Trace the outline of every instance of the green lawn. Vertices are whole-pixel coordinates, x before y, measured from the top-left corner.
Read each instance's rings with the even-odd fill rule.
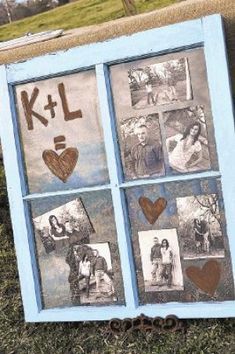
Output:
[[[0,26],[0,41],[6,40],[18,37],[28,32],[38,32],[50,29],[56,29],[61,28],[66,29],[76,28],[89,25],[102,23],[103,22],[120,18],[125,16],[121,0],[79,0],[75,2],[43,13],[38,15],[26,18],[22,20],[16,21],[11,24]],[[136,2],[138,13],[149,11],[167,6],[180,1],[178,0],[136,0]]]

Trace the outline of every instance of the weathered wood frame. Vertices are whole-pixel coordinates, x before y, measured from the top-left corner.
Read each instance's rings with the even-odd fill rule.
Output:
[[[235,301],[195,303],[175,303],[139,305],[138,298],[134,265],[127,217],[124,198],[124,188],[131,186],[208,177],[221,177],[228,233],[233,263],[233,271],[235,275],[235,238],[233,234],[235,227],[235,202],[235,138],[234,131],[233,110],[222,21],[221,15],[214,15],[199,19],[157,29],[154,29],[104,42],[87,45],[56,53],[49,54],[22,62],[0,66],[0,95],[1,99],[0,114],[0,130],[15,243],[22,295],[26,321],[34,322],[47,321],[67,321],[106,320],[116,317],[122,319],[126,317],[135,317],[143,313],[148,316],[164,316],[172,314],[181,318],[230,317],[235,316]],[[203,172],[190,175],[172,176],[164,177],[153,180],[141,180],[122,183],[120,169],[120,163],[115,142],[115,128],[108,69],[112,64],[166,53],[170,53],[197,47],[203,47],[205,54],[209,87],[214,123],[220,171]],[[110,179],[110,185],[82,188],[76,190],[27,195],[23,169],[22,156],[20,152],[20,143],[17,131],[15,105],[13,94],[13,87],[17,84],[89,69],[95,67],[97,79],[99,101],[104,133]],[[42,309],[37,265],[35,257],[32,228],[27,209],[27,201],[41,197],[79,193],[92,190],[111,189],[114,207],[126,302],[126,306],[88,306],[48,309]]]

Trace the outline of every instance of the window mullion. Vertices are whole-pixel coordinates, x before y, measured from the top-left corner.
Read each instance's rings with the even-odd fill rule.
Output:
[[[88,192],[90,192],[104,190],[110,189],[110,184],[104,184],[106,185],[101,185],[88,187],[84,187],[75,189],[64,190],[60,191],[51,192],[37,193],[29,194],[23,197],[24,200],[28,201],[47,197],[62,196],[77,194]]]
[[[103,64],[96,65],[96,72],[98,92],[100,110],[104,135],[105,144],[108,168],[109,168],[110,181],[115,217],[120,254],[122,273],[124,284],[126,303],[128,308],[135,308],[137,305],[137,297],[136,278],[133,265],[133,259],[131,245],[128,231],[127,222],[125,218],[126,211],[125,210],[125,202],[123,192],[119,187],[119,182],[121,174],[120,163],[117,156],[118,156],[117,146],[115,146],[115,132],[114,123],[112,119],[112,111],[110,90],[109,83],[108,70],[107,66]]]

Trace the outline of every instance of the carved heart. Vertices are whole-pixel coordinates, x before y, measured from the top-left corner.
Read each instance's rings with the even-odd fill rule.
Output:
[[[52,173],[65,183],[68,178],[72,173],[76,165],[78,158],[79,154],[77,149],[75,148],[68,148],[65,150],[59,155],[55,152],[52,150],[44,150],[42,156],[45,163]]]
[[[164,210],[166,208],[167,202],[164,198],[158,198],[154,203],[149,199],[145,197],[140,197],[139,199],[139,203],[146,218],[150,224],[154,224],[160,215]]]
[[[213,260],[209,260],[211,261],[206,262],[202,269],[199,268],[194,266],[191,266],[186,269],[186,273],[189,279],[199,288],[206,293],[212,296],[213,296],[216,289],[218,285],[220,279],[221,271],[220,265],[217,261]]]

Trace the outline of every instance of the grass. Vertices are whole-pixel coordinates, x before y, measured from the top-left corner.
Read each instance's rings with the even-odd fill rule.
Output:
[[[12,39],[23,35],[28,32],[34,33],[51,29],[55,29],[62,28],[66,30],[79,27],[101,23],[120,18],[125,16],[121,0],[80,0],[61,7],[58,7],[52,10],[5,25],[0,26],[0,41]],[[178,0],[136,0],[136,2],[138,13],[149,11],[167,6],[180,1]]]

